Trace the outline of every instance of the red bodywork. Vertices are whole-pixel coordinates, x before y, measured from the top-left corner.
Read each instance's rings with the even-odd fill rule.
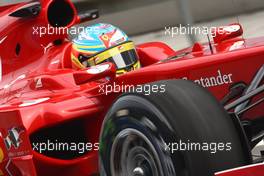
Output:
[[[0,50],[1,64],[0,103],[0,130],[1,134],[0,143],[0,156],[1,168],[0,175],[32,176],[36,175],[45,176],[53,176],[59,174],[66,176],[76,175],[80,176],[96,174],[98,170],[98,155],[97,151],[88,152],[79,157],[68,159],[61,159],[43,155],[33,150],[30,144],[30,137],[42,129],[56,128],[60,124],[81,120],[85,131],[85,136],[93,143],[98,142],[101,124],[106,113],[113,102],[121,92],[112,92],[107,95],[100,91],[100,85],[132,85],[143,84],[159,80],[176,79],[183,79],[194,80],[206,87],[220,100],[229,92],[229,88],[233,83],[242,82],[249,84],[257,72],[264,64],[264,38],[258,38],[247,40],[239,38],[230,39],[217,44],[213,44],[213,55],[208,44],[197,44],[192,48],[185,49],[181,51],[175,51],[166,45],[158,42],[141,44],[137,46],[138,54],[144,68],[116,77],[113,64],[103,73],[93,74],[86,70],[75,70],[71,68],[70,52],[72,44],[66,39],[67,35],[46,35],[41,37],[34,33],[34,28],[48,25],[47,10],[53,0],[41,0],[42,9],[39,15],[33,18],[18,18],[12,17],[8,15],[26,4],[18,4],[6,7],[0,7]],[[220,173],[219,176],[239,176],[243,173],[252,176],[264,175],[263,163],[238,171]],[[4,141],[12,128],[20,128],[19,139],[21,144],[17,149],[13,146],[7,151]],[[263,104],[244,114],[243,118],[251,120],[263,117]],[[223,84],[215,85],[202,83],[202,79],[220,76]],[[80,22],[77,12],[70,2],[66,1],[74,8],[74,17],[67,27],[72,26]],[[176,55],[184,55],[177,59],[165,60]],[[59,44],[53,41],[60,41]]]

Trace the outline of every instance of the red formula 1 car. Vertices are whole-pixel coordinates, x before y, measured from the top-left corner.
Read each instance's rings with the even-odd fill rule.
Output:
[[[263,157],[252,157],[251,150],[263,139],[264,121],[263,89],[264,63],[264,38],[242,39],[242,28],[238,23],[222,28],[223,32],[216,35],[211,43],[201,44],[197,43],[192,47],[176,52],[164,43],[156,42],[137,45],[137,52],[143,68],[116,77],[115,64],[107,63],[81,70],[72,69],[70,53],[72,45],[65,33],[59,33],[55,30],[62,27],[67,29],[72,26],[98,17],[98,11],[92,10],[81,14],[69,0],[43,0],[0,7],[0,67],[1,72],[0,93],[1,97],[0,116],[0,175],[13,176],[55,176],[59,174],[66,176],[84,176],[89,175],[126,176],[134,175],[145,176],[212,176],[264,176]]]

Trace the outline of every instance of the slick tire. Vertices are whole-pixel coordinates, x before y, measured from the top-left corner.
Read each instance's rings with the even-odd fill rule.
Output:
[[[100,166],[102,175],[111,176],[212,176],[216,172],[249,164],[249,159],[242,147],[242,142],[230,117],[227,113],[214,97],[205,89],[191,82],[182,80],[169,80],[152,83],[150,85],[166,85],[166,91],[163,93],[154,93],[147,95],[138,92],[126,93],[119,97],[112,106],[107,114],[101,130],[100,143]]]

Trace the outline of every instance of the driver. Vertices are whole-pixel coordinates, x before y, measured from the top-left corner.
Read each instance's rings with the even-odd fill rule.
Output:
[[[135,47],[132,41],[130,41],[127,35],[122,31],[116,27],[112,25],[99,23],[85,28],[85,30],[79,34],[79,36],[73,40],[71,55],[72,64],[73,68],[78,69],[82,69],[104,63],[105,62],[110,62],[115,64],[118,75],[134,70],[138,69],[141,67]]]

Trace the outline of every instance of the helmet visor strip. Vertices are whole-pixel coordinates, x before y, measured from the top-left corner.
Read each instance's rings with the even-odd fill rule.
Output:
[[[107,50],[93,56],[88,57],[84,55],[80,55],[79,58],[79,60],[83,65],[87,67],[96,65],[107,62],[110,62],[115,64],[117,69],[121,69],[129,67],[133,65],[138,62],[138,56],[137,56],[133,42],[126,42],[111,48]]]

